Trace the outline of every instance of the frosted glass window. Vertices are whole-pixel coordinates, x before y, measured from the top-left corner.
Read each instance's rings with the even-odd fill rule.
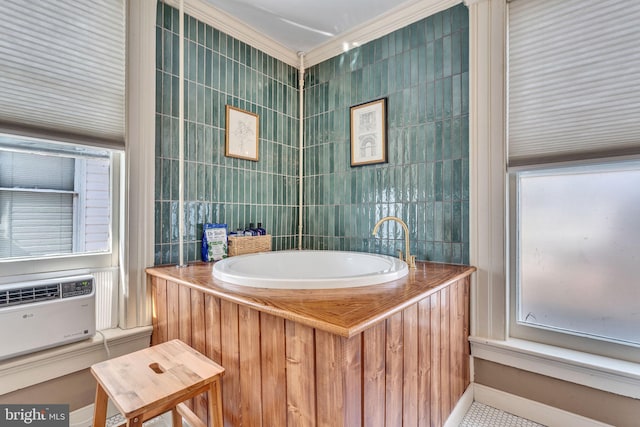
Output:
[[[638,266],[640,262],[640,165],[627,163],[612,167],[585,167],[547,172],[522,172],[517,176],[518,214],[517,249],[517,320],[521,324],[623,342],[640,344],[640,286],[638,280]]]

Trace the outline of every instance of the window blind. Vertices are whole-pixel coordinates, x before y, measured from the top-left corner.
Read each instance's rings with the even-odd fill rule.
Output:
[[[640,153],[640,49],[637,44],[640,39],[640,2],[620,0],[515,0],[509,3],[508,112],[509,166],[627,155]]]
[[[124,148],[125,68],[125,17],[124,0],[77,1],[71,0],[46,1],[14,0],[3,4],[3,24],[0,28],[0,130],[10,133],[18,133],[116,148]]]
[[[73,253],[74,188],[74,159],[66,157],[42,156],[0,150],[0,226],[0,258],[35,256]]]

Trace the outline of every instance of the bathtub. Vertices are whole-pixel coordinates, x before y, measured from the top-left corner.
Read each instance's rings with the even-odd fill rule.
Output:
[[[391,256],[358,252],[332,251],[293,250],[269,252],[230,257],[215,263],[213,267],[213,276],[217,279],[232,284],[259,288],[282,289],[324,289],[345,288],[374,285],[399,279],[408,274],[408,267],[405,262]]]

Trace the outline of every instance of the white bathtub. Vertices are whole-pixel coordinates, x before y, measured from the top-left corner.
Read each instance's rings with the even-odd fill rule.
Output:
[[[327,251],[312,251],[281,251],[252,254],[230,257],[215,263],[213,269],[213,276],[218,279],[233,284],[253,287],[277,289],[323,289],[344,288],[373,285],[391,281],[404,277],[408,272],[407,264],[397,258],[383,255],[355,252]]]

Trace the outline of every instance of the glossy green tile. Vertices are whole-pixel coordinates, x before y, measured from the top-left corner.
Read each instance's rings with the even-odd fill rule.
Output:
[[[426,45],[425,49],[426,55],[426,78],[427,82],[433,82],[435,78],[436,68],[435,59],[436,61],[435,42],[431,42]]]
[[[457,159],[452,161],[453,165],[452,176],[452,201],[458,201],[463,200],[463,188],[464,184],[463,179],[463,163],[462,159]]]
[[[453,160],[446,160],[442,162],[442,183],[443,201],[451,201],[453,197]],[[451,218],[448,215],[447,218]]]
[[[443,77],[444,64],[443,61],[443,38],[436,38],[433,43],[434,49],[434,57],[435,79],[439,79]]]
[[[445,77],[443,80],[443,118],[450,118],[452,114],[453,106],[453,98],[452,77]]]
[[[442,38],[442,62],[443,76],[446,77],[452,75],[452,37],[448,35]]]
[[[170,106],[170,112],[169,114],[173,117],[177,118],[179,114],[179,96],[178,96],[180,88],[179,81],[178,77],[173,75],[169,77],[165,74],[162,80],[167,80],[165,84],[164,83],[165,90],[170,91],[170,100],[167,102]],[[168,112],[166,104],[162,104],[166,114]]]
[[[460,140],[461,150],[461,154],[462,158],[469,158],[469,116],[461,116],[460,122],[461,122]]]
[[[427,119],[427,85],[423,83],[418,86],[416,94],[418,106],[417,104],[417,123],[424,123]]]
[[[169,31],[161,31],[161,44],[159,44],[162,50],[157,56],[156,63],[160,63],[162,70],[169,72],[173,71],[173,67],[172,62],[174,58],[173,50],[174,42],[174,34]]]
[[[451,8],[443,11],[439,14],[442,18],[442,34],[445,35],[450,34],[452,30],[452,26],[451,22],[452,16],[452,10]]]
[[[438,161],[443,159],[443,141],[444,125],[442,121],[435,122],[435,127],[434,160]]]
[[[387,41],[388,47],[388,57],[392,57],[396,55],[396,43],[395,41],[396,37],[396,33],[394,32],[384,37]]]
[[[195,125],[193,122],[185,123],[184,134],[184,157],[186,161],[196,161],[196,138]]]
[[[434,163],[434,192],[435,199],[438,203],[443,200],[443,164],[440,160]]]
[[[461,60],[461,71],[464,72],[469,70],[469,32],[468,28],[461,29],[461,51],[462,55]]]
[[[435,123],[431,122],[425,125],[424,129],[426,145],[425,152],[425,160],[428,162],[433,162],[436,158],[436,127]]]
[[[443,13],[439,13],[432,16],[433,20],[434,30],[434,40],[436,40],[442,37],[443,35]]]
[[[469,114],[469,76],[468,72],[463,72],[461,75],[461,114]]]
[[[408,125],[411,121],[412,101],[411,103],[412,94],[413,92],[411,88],[406,88],[403,92],[403,110],[402,119],[401,123],[404,125]]]
[[[434,115],[434,120],[440,120],[443,118],[444,104],[444,83],[442,79],[437,79],[434,83],[434,108],[435,106]]]
[[[452,158],[452,124],[451,120],[442,120],[442,159],[447,160]]]
[[[461,50],[462,48],[462,37],[463,33],[460,31],[455,31],[451,36],[451,74],[455,75],[460,73],[462,65],[462,58],[463,54]]]
[[[395,51],[396,55],[400,54],[404,51],[403,44],[404,35],[401,30],[400,30],[396,32],[395,43]]]

